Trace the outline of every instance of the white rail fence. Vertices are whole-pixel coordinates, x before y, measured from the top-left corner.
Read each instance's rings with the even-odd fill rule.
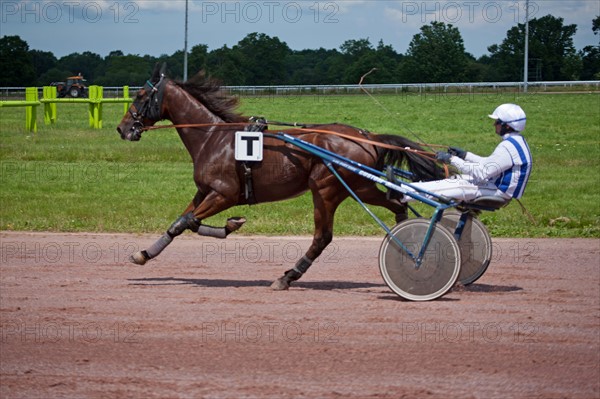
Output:
[[[350,94],[361,94],[363,88],[372,93],[391,94],[429,93],[470,94],[498,92],[523,92],[524,86],[523,82],[474,82],[472,83],[422,83],[400,84],[369,84],[360,86],[355,84],[351,85],[275,85],[253,86],[224,86],[223,89],[232,94],[243,96],[311,95]],[[530,93],[554,91],[577,91],[600,92],[600,80],[592,80],[590,81],[547,81],[529,82],[527,86]],[[15,99],[24,98],[25,87],[0,87],[0,99]],[[104,86],[104,98],[122,97],[122,87],[110,87]],[[133,93],[140,88],[131,86],[129,91]]]

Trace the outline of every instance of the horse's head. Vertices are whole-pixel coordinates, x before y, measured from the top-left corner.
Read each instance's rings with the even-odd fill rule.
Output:
[[[166,84],[166,63],[162,67],[156,66],[153,75],[138,92],[136,97],[118,126],[117,130],[123,140],[136,141],[140,140],[142,134],[146,126],[152,126],[158,121],[162,119],[162,103],[164,88]]]

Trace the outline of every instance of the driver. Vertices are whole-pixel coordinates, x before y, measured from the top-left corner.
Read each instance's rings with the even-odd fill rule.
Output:
[[[515,104],[502,104],[496,108],[489,117],[494,119],[495,132],[503,139],[489,157],[482,157],[456,147],[449,147],[448,152],[437,152],[436,157],[439,161],[454,166],[461,174],[442,180],[427,182],[411,183],[412,186],[429,192],[463,202],[468,202],[483,196],[496,196],[508,201],[514,198],[519,199],[523,194],[528,181],[532,166],[532,159],[530,151],[525,139],[521,133],[525,128],[526,122],[526,116],[521,107]],[[409,195],[405,195],[401,201],[406,202],[413,200]],[[404,186],[410,191],[417,192],[408,186]]]

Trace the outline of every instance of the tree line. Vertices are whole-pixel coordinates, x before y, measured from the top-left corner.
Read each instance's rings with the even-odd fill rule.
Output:
[[[347,40],[337,49],[316,49],[294,50],[278,38],[261,33],[251,33],[231,47],[225,46],[211,50],[204,44],[197,44],[188,52],[188,72],[190,76],[203,68],[211,76],[221,79],[225,85],[340,84],[356,84],[362,75],[375,67],[378,72],[369,76],[367,83],[437,83],[501,81],[519,81],[523,79],[523,71],[525,24],[519,24],[508,30],[502,42],[488,47],[489,54],[477,58],[466,52],[460,31],[452,25],[434,21],[421,27],[419,33],[414,35],[405,54],[400,54],[381,40],[375,45],[367,38]],[[42,86],[81,73],[89,83],[106,86],[139,85],[146,80],[157,62],[167,62],[171,77],[182,79],[184,55],[182,50],[159,56],[125,54],[120,50],[113,51],[104,57],[89,51],[70,54],[57,59],[52,52],[30,49],[27,43],[18,36],[5,36],[0,39],[0,86]],[[529,80],[600,80],[600,42],[577,51],[574,46],[573,37],[577,30],[577,25],[565,25],[563,18],[549,15],[529,21]],[[591,22],[594,35],[600,34],[600,15]]]

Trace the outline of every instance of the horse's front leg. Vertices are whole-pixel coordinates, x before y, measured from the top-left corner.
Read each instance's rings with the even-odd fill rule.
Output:
[[[324,190],[317,192],[313,191],[314,214],[315,231],[311,245],[303,257],[298,260],[293,268],[285,272],[284,275],[272,283],[271,288],[274,290],[288,290],[292,282],[298,280],[304,274],[323,251],[330,243],[333,237],[333,225],[335,212],[340,203],[346,198],[348,194],[334,185]]]
[[[149,260],[157,256],[172,242],[173,238],[179,235],[189,228],[194,230],[196,222],[190,217],[191,213],[204,198],[199,191],[197,192],[194,198],[181,215],[158,240],[146,249],[135,253],[131,255],[130,260],[133,263],[140,265],[144,265]]]
[[[162,236],[149,247],[146,249],[133,254],[129,259],[134,263],[140,265],[144,265],[147,261],[156,257],[172,242],[174,238],[183,233],[187,228],[193,231],[197,231],[200,225],[199,221],[194,218],[192,212],[187,211],[176,220]]]
[[[200,224],[202,219],[213,215],[231,206],[227,204],[228,202],[214,197],[222,197],[218,195],[201,196],[198,192],[194,199],[182,214],[156,242],[146,249],[133,254],[130,259],[133,263],[144,265],[147,261],[156,257],[178,236],[188,229],[201,235],[219,238],[224,238],[229,234],[239,229],[247,221],[243,218],[237,217],[229,218],[226,225],[220,228]]]

